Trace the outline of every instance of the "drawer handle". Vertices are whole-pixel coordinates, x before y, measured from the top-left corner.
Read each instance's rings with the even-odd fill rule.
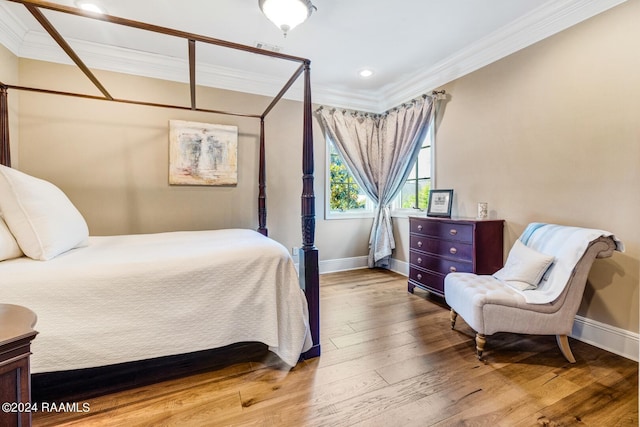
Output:
[[[418,225],[417,228],[419,231],[422,231],[423,227],[422,225]]]
[[[421,280],[422,279],[422,275],[421,274],[417,274],[417,276],[416,276],[418,280]]]
[[[422,258],[417,258],[417,263],[420,264],[422,263]]]
[[[450,272],[456,272],[457,270],[455,266],[451,266],[449,269]]]
[[[423,244],[422,241],[418,241],[417,244],[418,247],[422,247]]]
[[[455,247],[451,247],[449,251],[451,254],[455,254],[457,253],[457,249]]]
[[[451,229],[450,228],[449,233],[454,236],[457,235],[457,231],[458,233],[457,229]]]

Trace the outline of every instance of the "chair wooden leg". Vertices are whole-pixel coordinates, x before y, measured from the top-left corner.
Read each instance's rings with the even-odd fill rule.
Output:
[[[486,344],[486,338],[484,334],[477,333],[475,338],[476,344],[476,351],[478,360],[482,360],[482,356],[485,344]]]
[[[569,344],[567,335],[556,335],[556,339],[559,347],[562,353],[567,360],[571,363],[576,363],[576,361],[571,351]]]
[[[450,313],[451,329],[454,329],[456,321],[458,314],[452,309],[451,308]]]

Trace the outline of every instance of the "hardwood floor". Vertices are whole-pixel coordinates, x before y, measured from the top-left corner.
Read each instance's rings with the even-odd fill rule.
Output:
[[[405,277],[383,270],[359,270],[321,275],[321,357],[301,362],[290,371],[281,365],[276,357],[263,348],[250,356],[241,348],[219,354],[218,369],[79,401],[91,405],[88,412],[35,413],[33,426],[73,425],[92,426],[415,426],[605,426],[638,426],[638,363],[574,340],[569,339],[578,363],[570,365],[562,356],[553,337],[498,334],[488,337],[484,363],[475,358],[473,332],[460,317],[454,331],[450,329],[448,310],[441,301],[417,290],[415,295],[407,293]]]

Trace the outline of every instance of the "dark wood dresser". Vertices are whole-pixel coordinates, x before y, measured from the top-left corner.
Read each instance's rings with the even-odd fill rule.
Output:
[[[3,407],[0,411],[0,426],[30,426],[32,408],[30,398],[30,371],[29,362],[31,342],[37,333],[33,328],[36,322],[36,315],[30,310],[24,307],[8,304],[0,304],[0,403]]]
[[[504,220],[451,219],[447,218],[419,217],[410,217],[410,250],[408,291],[412,293],[416,286],[440,296],[444,296],[444,277],[451,272],[469,272],[479,274],[492,274],[503,267],[503,236]]]

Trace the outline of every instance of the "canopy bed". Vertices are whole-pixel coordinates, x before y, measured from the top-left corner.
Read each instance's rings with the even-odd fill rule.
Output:
[[[154,235],[92,237],[73,243],[72,249],[49,257],[30,254],[0,262],[0,277],[13,277],[7,288],[16,293],[29,287],[34,280],[41,280],[54,287],[68,284],[70,293],[81,293],[83,301],[96,300],[85,305],[78,300],[65,306],[66,311],[77,305],[85,316],[103,304],[112,318],[125,319],[128,312],[141,319],[136,305],[109,304],[105,299],[109,285],[126,283],[127,278],[137,278],[136,292],[149,292],[146,305],[169,308],[167,300],[160,300],[157,294],[163,293],[189,307],[197,300],[206,300],[203,285],[191,282],[194,272],[184,272],[184,259],[173,259],[161,250],[177,246],[188,247],[193,256],[189,261],[199,278],[220,275],[210,269],[227,268],[235,271],[219,274],[226,277],[227,292],[219,288],[211,290],[220,304],[235,307],[233,315],[216,313],[193,327],[199,339],[183,337],[187,343],[165,342],[168,351],[159,350],[160,343],[146,343],[139,331],[145,328],[149,334],[159,333],[171,337],[180,337],[170,325],[177,322],[169,315],[156,324],[146,317],[144,328],[131,326],[129,331],[123,332],[131,322],[102,319],[80,333],[85,341],[136,337],[137,343],[120,341],[96,361],[81,360],[65,368],[61,353],[38,354],[38,342],[48,342],[47,332],[56,328],[43,323],[53,318],[68,326],[79,317],[45,315],[33,309],[40,318],[35,330],[42,329],[34,344],[33,366],[40,372],[47,373],[120,363],[123,359],[115,349],[119,346],[155,346],[155,350],[139,349],[128,352],[133,360],[198,351],[235,342],[250,341],[257,336],[288,364],[295,364],[299,357],[295,352],[296,344],[287,350],[281,346],[288,338],[277,334],[300,335],[300,330],[292,332],[289,314],[263,307],[266,299],[274,305],[283,305],[299,319],[308,313],[307,337],[296,337],[295,342],[305,341],[302,357],[309,358],[320,355],[319,332],[319,292],[318,251],[314,244],[315,222],[314,170],[311,110],[310,60],[204,36],[107,15],[96,15],[73,8],[43,1],[9,0],[24,5],[103,95],[97,96],[0,83],[0,164],[7,167],[0,170],[6,182],[26,180],[27,186],[50,184],[12,169],[9,140],[8,91],[15,90],[147,106],[178,109],[254,118],[260,122],[258,188],[258,230],[226,230],[162,233]],[[191,106],[161,104],[113,97],[42,13],[42,9],[94,19],[187,40],[188,48]],[[293,263],[285,247],[268,238],[266,201],[265,118],[300,75],[304,75],[302,187],[301,205],[302,235],[299,276],[293,270],[297,292],[302,294],[307,306],[300,311],[296,308],[295,291],[288,287]],[[195,59],[196,43],[204,43],[301,64],[262,113],[239,113],[199,108],[196,104]],[[210,260],[226,258],[231,252],[245,253],[244,258],[254,258],[252,265],[228,263],[225,267]],[[119,329],[101,329],[102,337],[91,336],[90,328],[111,321],[121,324],[122,337],[115,337]],[[223,323],[216,334],[227,334],[235,328],[243,329],[234,336],[206,338],[207,329],[215,322]],[[154,266],[154,280],[166,274],[170,280],[161,286],[142,279],[150,266]],[[262,321],[274,327],[257,335],[253,333]],[[128,299],[142,297],[133,295],[130,282],[122,290]],[[203,304],[201,312],[190,319],[201,318],[213,307]],[[25,304],[40,291],[31,289],[25,292]],[[47,297],[54,310],[57,296],[48,291]],[[230,293],[244,294],[243,300],[228,299]],[[6,229],[15,232],[5,211]],[[164,273],[156,271],[160,264],[171,267]],[[270,285],[256,286],[270,276]],[[69,343],[67,350],[79,347],[78,343]],[[111,247],[118,247],[121,255],[114,255]],[[93,279],[86,277],[86,270],[94,273]],[[178,323],[177,327],[184,331],[188,325]],[[274,258],[266,259],[266,253],[272,253]],[[179,311],[180,303],[170,306]],[[117,277],[115,270],[125,273]],[[246,256],[247,250],[256,255]],[[134,262],[123,267],[125,261]]]

